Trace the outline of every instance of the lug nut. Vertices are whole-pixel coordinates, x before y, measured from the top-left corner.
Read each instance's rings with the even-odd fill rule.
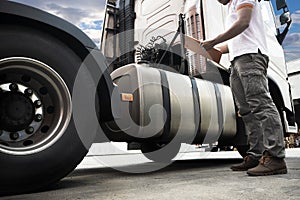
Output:
[[[27,134],[32,134],[34,132],[34,128],[33,127],[29,127],[25,130]]]
[[[10,138],[13,140],[17,140],[19,138],[19,134],[16,132],[12,133],[10,133]]]
[[[34,104],[36,108],[40,108],[42,106],[42,102],[40,100],[36,100],[34,103]]]
[[[14,92],[18,90],[18,85],[14,83],[13,83],[9,85],[9,89]]]
[[[29,97],[30,96],[32,96],[33,92],[33,90],[29,88],[24,91],[25,95]]]
[[[35,121],[38,122],[42,121],[43,118],[41,114],[36,114],[34,118]]]

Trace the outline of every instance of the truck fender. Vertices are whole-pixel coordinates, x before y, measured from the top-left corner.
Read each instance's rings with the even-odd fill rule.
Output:
[[[41,10],[19,3],[7,1],[0,1],[0,24],[17,24],[25,26],[29,26],[38,30],[44,31],[53,35],[67,45],[84,61],[88,60],[90,70],[89,70],[95,81],[99,81],[98,88],[99,102],[101,113],[105,113],[100,115],[101,120],[112,120],[114,117],[111,110],[111,98],[113,91],[115,88],[111,79],[105,59],[105,58],[92,40],[76,26],[56,16]],[[94,73],[95,71],[99,72],[100,69],[101,77],[100,81],[99,77],[95,77],[98,73]],[[99,67],[99,58],[103,61]]]
[[[15,21],[22,19],[26,22],[30,22],[30,25],[34,26],[38,26],[38,28],[46,28],[44,29],[50,28],[58,30],[56,31],[61,31],[70,36],[71,36],[79,42],[85,47],[94,49],[96,47],[95,43],[78,28],[72,24],[56,16],[41,10],[29,6],[14,2],[6,1],[0,1],[0,8],[1,22],[9,23],[13,22],[20,23],[24,23],[24,21]]]

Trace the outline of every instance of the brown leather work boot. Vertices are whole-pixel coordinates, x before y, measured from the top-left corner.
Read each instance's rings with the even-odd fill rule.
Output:
[[[234,171],[246,171],[251,168],[256,167],[259,163],[259,162],[255,157],[251,155],[248,155],[244,157],[244,161],[242,163],[235,165],[231,166],[231,169]]]
[[[264,156],[260,159],[260,161],[259,165],[255,167],[248,170],[247,173],[248,175],[253,176],[262,176],[280,174],[285,174],[287,173],[287,169],[286,164],[283,158],[278,158],[270,156],[268,153],[266,155],[262,155]]]

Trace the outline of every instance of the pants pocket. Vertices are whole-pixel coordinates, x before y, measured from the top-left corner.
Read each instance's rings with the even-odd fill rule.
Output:
[[[246,97],[247,96],[252,96],[268,92],[267,80],[264,74],[261,70],[254,69],[244,72],[241,73],[241,79],[244,89]]]

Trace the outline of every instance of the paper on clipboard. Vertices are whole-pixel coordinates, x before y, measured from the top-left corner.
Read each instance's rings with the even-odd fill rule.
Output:
[[[200,45],[200,41],[189,36],[185,35],[185,48],[186,48],[194,52],[212,60],[218,63],[219,63],[222,55],[222,52],[214,48],[208,51],[207,51]]]

